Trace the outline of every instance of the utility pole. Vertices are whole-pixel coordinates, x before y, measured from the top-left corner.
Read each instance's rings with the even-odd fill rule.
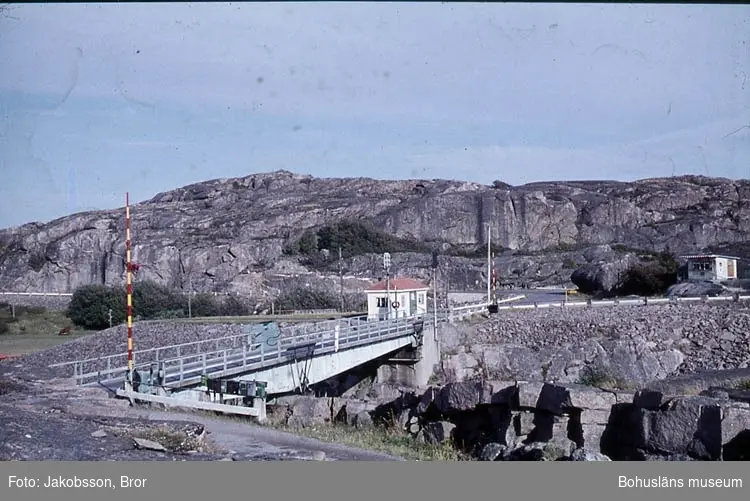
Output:
[[[490,223],[486,223],[487,225],[487,287],[487,304],[491,303],[491,273],[492,275],[491,266],[491,228]]]
[[[338,263],[339,267],[340,289],[340,310],[343,314],[344,310],[344,291],[343,272],[342,253],[342,249],[340,245],[338,248],[339,255],[339,259]]]
[[[387,293],[386,300],[386,320],[390,319],[390,307],[391,309],[390,300],[390,276],[391,257],[390,253],[387,252],[383,254],[383,264],[386,274],[386,289]]]
[[[192,280],[191,273],[189,273],[188,282],[189,280],[188,291],[188,314],[189,318],[192,318],[192,306],[191,304],[193,292],[192,289]]]

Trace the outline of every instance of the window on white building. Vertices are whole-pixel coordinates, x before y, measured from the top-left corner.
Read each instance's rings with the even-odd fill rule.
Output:
[[[380,308],[384,308],[388,306],[387,298],[385,297],[378,297],[377,300],[377,307]]]
[[[417,297],[418,304],[424,304],[424,302],[425,296],[422,294],[418,294]]]

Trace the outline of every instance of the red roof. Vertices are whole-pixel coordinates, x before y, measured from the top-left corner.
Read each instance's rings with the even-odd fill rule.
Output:
[[[400,290],[419,290],[428,289],[430,288],[417,280],[409,278],[392,278],[390,281],[390,289],[393,290],[397,289]],[[369,291],[386,291],[387,289],[385,279],[372,285],[365,290]]]

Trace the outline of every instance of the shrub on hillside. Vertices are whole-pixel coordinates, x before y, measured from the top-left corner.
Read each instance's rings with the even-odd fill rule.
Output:
[[[239,298],[235,296],[228,296],[221,303],[219,307],[220,316],[242,316],[249,315],[253,312],[249,305],[244,302]]]
[[[202,293],[193,296],[190,301],[190,315],[194,317],[209,317],[221,315],[221,309],[219,303],[213,295]],[[184,312],[188,313],[187,306]]]
[[[166,287],[151,281],[140,281],[133,286],[133,303],[134,315],[142,319],[164,318],[165,314],[169,315],[172,319],[175,311],[187,311],[186,300],[182,295],[175,292]]]
[[[617,289],[618,295],[628,295],[651,296],[664,294],[668,288],[677,282],[679,265],[674,255],[667,251],[659,254],[652,260],[640,263],[630,267],[624,274]]]
[[[327,290],[316,288],[300,286],[282,293],[276,300],[276,308],[283,311],[321,309],[332,309],[340,307],[340,300]]]
[[[338,248],[342,248],[342,254],[347,257],[371,253],[396,252],[425,252],[429,250],[426,245],[414,239],[398,237],[380,230],[370,223],[361,221],[350,221],[344,220],[320,228],[316,230],[311,229],[306,231],[299,239],[287,245],[283,252],[288,255],[299,254],[306,256],[314,256],[323,249],[328,249],[335,260],[338,256]]]

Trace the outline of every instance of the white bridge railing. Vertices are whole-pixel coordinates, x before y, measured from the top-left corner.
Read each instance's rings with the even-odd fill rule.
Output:
[[[366,344],[376,343],[400,337],[419,334],[426,325],[432,325],[434,316],[430,312],[422,317],[411,317],[388,320],[369,321],[364,317],[351,317],[292,327],[291,334],[270,336],[263,342],[256,342],[259,331],[188,343],[134,351],[135,368],[142,373],[161,366],[165,373],[165,384],[186,385],[197,383],[203,374],[211,375],[246,372],[270,365],[285,363],[298,357],[300,350],[313,349],[316,356],[330,350],[343,350]],[[124,381],[127,374],[127,353],[119,353],[114,355],[54,364],[49,367],[58,368],[70,367],[77,385],[86,385],[99,382],[112,383]],[[481,303],[438,313],[438,323],[453,322],[487,310],[487,303]]]
[[[414,318],[399,319],[373,322],[361,321],[357,323],[347,319],[338,325],[313,332],[305,332],[286,337],[279,337],[254,343],[251,335],[244,334],[203,341],[134,352],[135,369],[146,374],[151,370],[164,369],[164,385],[182,386],[197,383],[204,374],[214,377],[245,372],[302,358],[299,353],[311,350],[316,356],[328,349],[341,350],[413,334],[421,330],[423,322]],[[57,364],[51,367],[72,366],[74,379],[77,385],[86,385],[99,382],[106,384],[124,382],[127,374],[127,354],[121,354]],[[172,357],[162,357],[167,350],[173,353]]]

